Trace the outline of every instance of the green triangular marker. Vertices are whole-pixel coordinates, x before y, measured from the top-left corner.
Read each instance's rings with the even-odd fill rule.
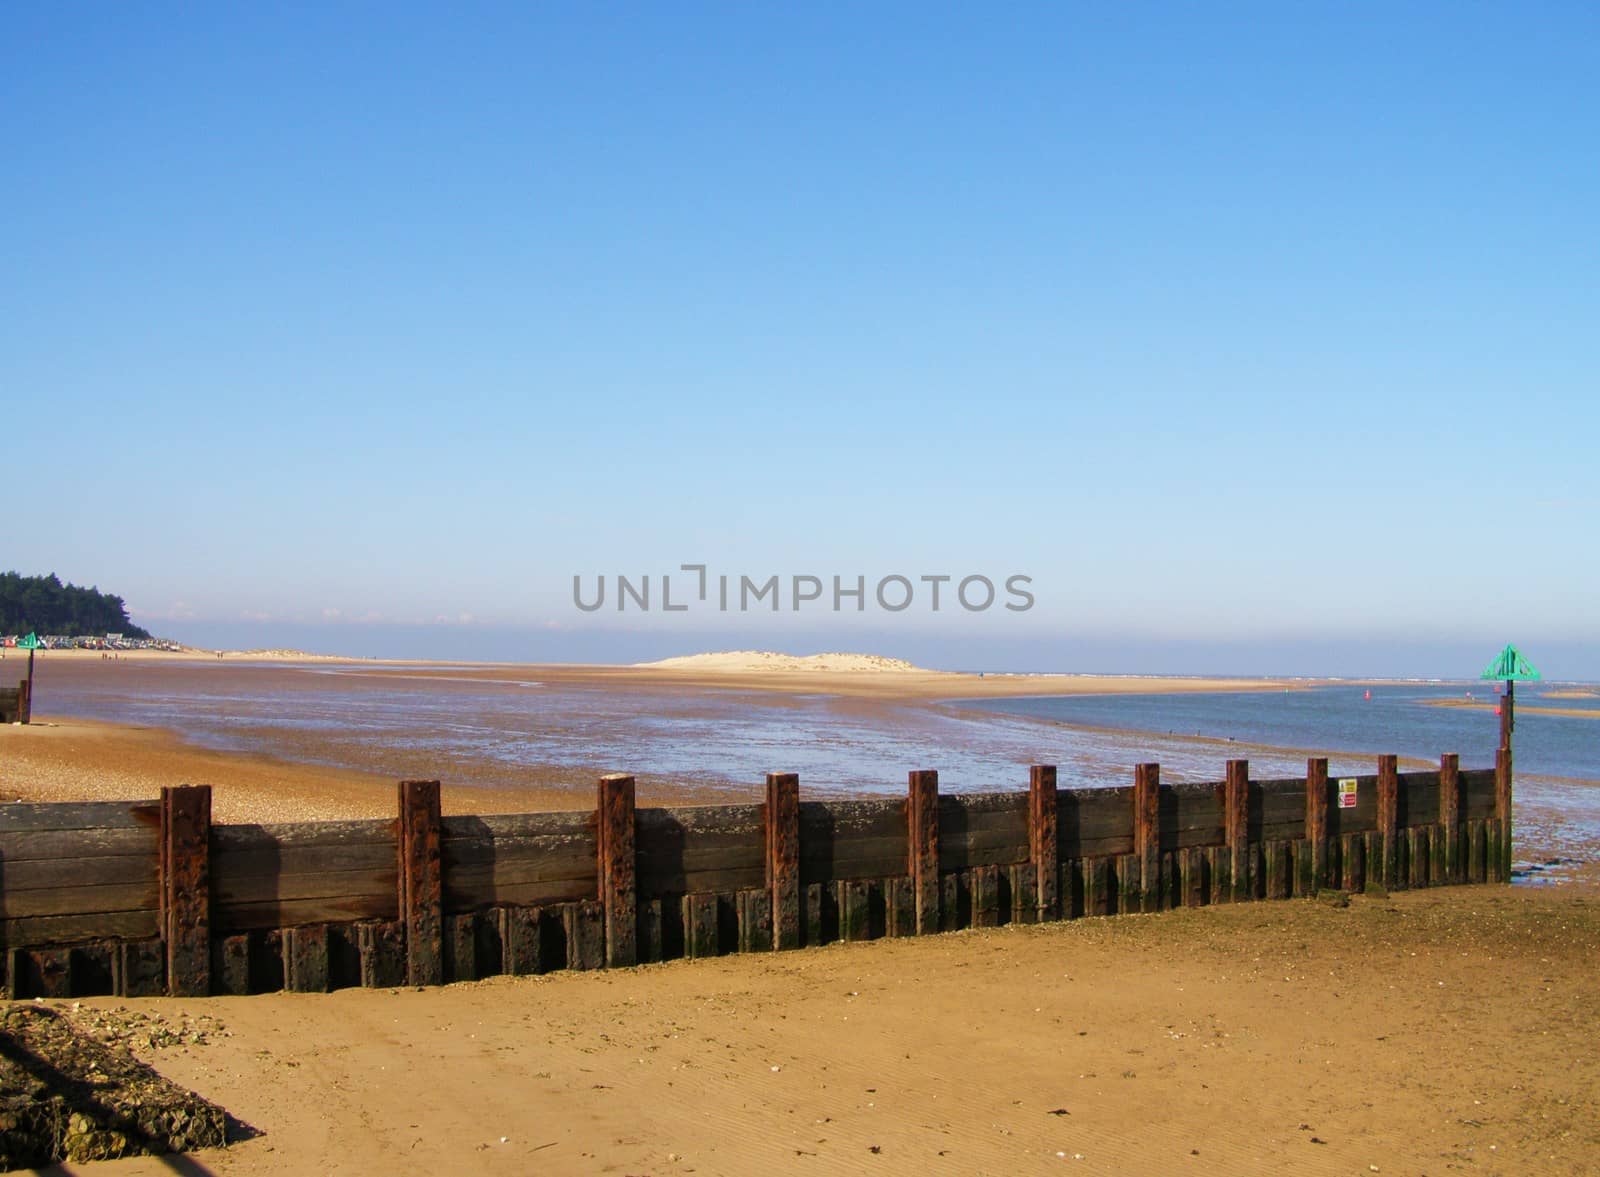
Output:
[[[27,636],[19,640],[16,648],[33,650],[42,649],[44,645],[39,640],[35,632],[30,632]]]
[[[1508,644],[1484,672],[1480,675],[1481,679],[1497,680],[1534,681],[1540,680],[1542,676],[1513,645]]]

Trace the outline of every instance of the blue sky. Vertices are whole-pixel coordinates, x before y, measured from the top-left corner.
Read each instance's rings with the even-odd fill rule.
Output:
[[[623,659],[723,644],[915,650],[923,661],[1185,671],[1471,674],[1509,639],[1568,677],[1600,677],[1596,372],[1600,337],[1600,19],[1591,5],[1422,4],[918,6],[464,6],[51,6],[7,11],[0,69],[5,210],[0,222],[0,396],[10,428],[37,421],[48,441],[6,447],[9,482],[34,486],[27,538],[11,527],[2,564],[110,588],[156,631],[239,646],[295,641],[349,652]],[[1031,611],[765,614],[583,614],[572,606],[572,576],[669,574],[688,561],[738,576],[1031,575]],[[1402,647],[1404,665],[1359,652]]]

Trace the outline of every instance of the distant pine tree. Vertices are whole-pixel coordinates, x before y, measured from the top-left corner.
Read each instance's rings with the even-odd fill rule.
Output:
[[[97,589],[65,584],[53,573],[46,576],[24,576],[12,571],[0,573],[0,633],[13,634],[37,633],[70,636],[85,636],[121,633],[131,638],[147,639],[151,636],[147,631],[131,623],[121,596],[102,593]]]

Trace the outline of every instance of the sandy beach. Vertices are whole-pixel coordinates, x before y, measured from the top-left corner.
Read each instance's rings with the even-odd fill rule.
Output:
[[[188,1173],[435,1172],[676,1174],[823,1173],[1587,1174],[1600,1162],[1600,1066],[1593,1049],[1600,1005],[1600,887],[1460,888],[1354,899],[1347,908],[1309,900],[1089,920],[588,973],[497,979],[424,991],[363,991],[205,1000],[83,1001],[83,1007],[155,1013],[175,1026],[208,1014],[225,1027],[204,1044],[138,1051],[168,1076],[226,1108],[259,1135],[182,1162]],[[170,1174],[173,1160],[139,1159],[71,1168],[72,1173]]]

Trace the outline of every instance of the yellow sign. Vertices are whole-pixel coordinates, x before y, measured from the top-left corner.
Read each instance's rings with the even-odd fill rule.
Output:
[[[1342,778],[1338,780],[1339,794],[1339,808],[1354,808],[1357,803],[1358,783],[1356,778]]]

